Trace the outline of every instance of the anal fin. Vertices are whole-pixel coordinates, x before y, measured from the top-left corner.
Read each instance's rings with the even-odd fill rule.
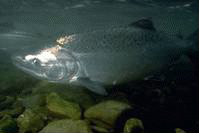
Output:
[[[102,84],[99,83],[95,81],[93,81],[88,78],[77,78],[74,82],[76,83],[74,84],[80,85],[85,87],[89,90],[100,95],[107,95],[108,94],[106,90],[102,85]]]

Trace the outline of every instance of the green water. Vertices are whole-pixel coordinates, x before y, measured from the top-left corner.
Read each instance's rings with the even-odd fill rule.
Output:
[[[143,122],[144,132],[175,132],[175,128],[180,128],[188,133],[195,132],[199,132],[199,117],[197,116],[199,99],[198,82],[198,53],[198,49],[194,53],[191,59],[184,57],[157,74],[157,76],[146,81],[134,81],[127,84],[115,86],[108,90],[109,96],[99,96],[81,87],[51,83],[37,79],[23,72],[12,64],[12,57],[16,54],[26,52],[43,47],[48,47],[52,41],[56,40],[59,36],[74,33],[78,33],[126,25],[139,19],[145,17],[151,17],[157,29],[167,33],[184,38],[186,38],[199,28],[198,3],[195,1],[187,0],[179,1],[163,1],[153,0],[149,1],[131,0],[127,1],[119,0],[98,0],[94,1],[90,0],[62,0],[58,1],[52,0],[37,0],[33,1],[19,0],[0,0],[0,119],[0,133],[7,133],[42,132],[49,133],[54,132],[69,133],[70,131],[83,133],[92,132],[112,132],[114,133],[123,132],[125,121],[131,118],[138,118]],[[61,126],[50,125],[49,130],[44,128],[51,122],[62,119],[70,119],[68,122],[62,121],[58,124],[63,123],[71,123],[71,130],[66,126]],[[104,105],[91,109],[99,103],[110,100],[122,102],[122,103],[109,102]],[[78,112],[75,117],[70,113],[70,109]],[[83,122],[76,119],[87,120],[91,121],[88,125]],[[90,117],[97,117],[95,123]],[[138,123],[139,130],[143,130],[141,125]],[[79,110],[81,107],[81,116],[78,116]],[[29,120],[25,122],[22,115]],[[47,39],[47,43],[40,43]],[[52,97],[56,100],[47,100]],[[117,111],[113,111],[115,106]],[[65,113],[67,109],[69,113]]]

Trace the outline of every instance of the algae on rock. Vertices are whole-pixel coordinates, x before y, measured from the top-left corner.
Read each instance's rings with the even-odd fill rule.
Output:
[[[24,108],[21,102],[21,100],[20,102],[17,98],[15,101],[11,106],[12,107],[7,108],[0,112],[0,117],[5,116],[3,115],[8,115],[14,117],[14,118],[18,117],[22,112],[23,114]]]
[[[75,103],[67,101],[63,99],[58,95],[55,93],[50,93],[47,97],[47,108],[49,112],[52,116],[63,118],[80,119],[81,117],[81,109],[79,105]]]
[[[98,133],[109,133],[109,130],[105,128],[96,126],[93,126],[92,129]]]
[[[14,119],[7,115],[8,116],[4,116],[0,121],[0,132],[5,133],[13,133],[17,132],[17,128],[18,130],[16,122]]]
[[[42,117],[37,113],[33,111],[30,109],[26,109],[24,113],[20,115],[17,119],[17,123],[19,128],[19,132],[22,133],[30,132],[35,133],[44,127],[44,121]]]
[[[117,101],[109,100],[111,101],[105,101],[98,104],[87,109],[85,113],[84,114],[85,118],[89,119],[90,120],[98,126],[101,127],[108,128],[112,128],[114,125],[116,120],[124,110],[132,108],[131,106],[125,103]]]
[[[187,133],[185,131],[179,128],[176,128],[175,131],[177,133]]]
[[[45,82],[47,81],[43,81],[36,85],[38,86],[33,88],[32,92],[34,93],[32,94],[48,94],[54,92],[56,93],[65,100],[80,104],[84,109],[86,109],[91,106],[92,106],[96,103],[94,99],[88,94],[86,90],[81,88],[77,86],[73,86],[60,84]]]
[[[141,120],[134,118],[130,118],[132,119],[127,120],[124,127],[124,133],[143,133],[144,132],[144,128],[143,124]]]
[[[2,98],[1,99],[0,106],[0,110],[7,108],[8,108],[15,102],[15,98],[10,96],[1,96]]]
[[[62,119],[64,120],[60,120],[54,121],[50,123],[39,132],[40,133],[92,133],[91,129],[88,122],[83,120],[78,120],[66,119]]]
[[[22,102],[24,107],[34,109],[32,108],[42,107],[40,106],[45,106],[46,102],[46,96],[43,94],[33,94],[28,96],[27,96],[23,98]]]
[[[22,107],[18,107],[11,109],[7,109],[0,112],[0,117],[7,115],[9,115],[15,118],[16,117],[20,115],[24,110],[24,108]]]

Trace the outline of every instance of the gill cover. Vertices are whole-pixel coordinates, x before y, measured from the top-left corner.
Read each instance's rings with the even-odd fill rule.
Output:
[[[79,66],[79,64],[77,60],[73,55],[71,52],[64,48],[60,48],[58,51],[57,55],[56,56],[57,60],[55,61],[57,61],[55,65],[52,65],[52,66],[48,72],[46,72],[47,78],[48,76],[50,80],[51,78],[51,81],[57,81],[62,82],[63,80],[63,82],[67,80],[68,81],[72,79],[78,72]]]

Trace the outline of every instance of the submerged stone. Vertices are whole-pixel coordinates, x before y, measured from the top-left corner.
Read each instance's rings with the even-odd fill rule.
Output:
[[[86,90],[76,86],[72,86],[63,84],[50,83],[45,81],[41,81],[34,89],[33,87],[33,94],[40,94],[38,95],[44,94],[48,94],[54,92],[56,93],[65,100],[77,103],[82,107],[85,109],[96,104],[95,99],[90,96]]]
[[[92,133],[91,129],[88,122],[87,122],[83,120],[75,120],[69,119],[66,119],[62,120],[54,121],[50,123],[39,132],[40,133]]]
[[[24,113],[20,115],[17,119],[17,123],[19,128],[19,131],[20,133],[31,132],[35,133],[44,127],[44,121],[42,117],[38,113],[33,111],[30,109],[26,109]]]
[[[23,113],[24,109],[23,105],[22,104],[20,100],[19,102],[18,98],[15,103],[10,107],[12,108],[6,109],[0,112],[0,117],[5,116],[3,115],[7,115],[11,116],[15,118],[19,116],[19,115]]]
[[[22,101],[24,107],[33,109],[38,107],[43,106],[46,104],[46,96],[43,94],[38,94],[34,95],[31,95],[27,97],[25,97]]]
[[[105,128],[101,127],[93,126],[92,129],[98,133],[109,133],[109,130]]]
[[[125,103],[117,101],[109,100],[111,101],[105,101],[98,104],[89,108],[84,114],[85,118],[89,119],[91,121],[97,125],[97,126],[107,128],[112,128],[114,125],[117,119],[124,110],[132,108],[131,106]]]
[[[144,132],[144,128],[143,124],[141,120],[134,118],[130,118],[132,119],[127,120],[125,124],[124,131],[124,133],[143,133]]]
[[[50,93],[47,97],[47,108],[49,112],[50,115],[61,118],[67,118],[76,119],[80,119],[81,117],[81,109],[79,105],[75,103],[67,101],[61,98],[58,94],[54,93]]]
[[[176,128],[175,131],[177,133],[187,133],[185,131],[179,128]]]
[[[0,117],[7,115],[9,115],[13,117],[16,117],[20,115],[24,110],[24,108],[22,107],[15,107],[17,108],[4,110],[0,112]]]
[[[10,96],[6,96],[5,98],[5,96],[1,96],[0,109],[1,110],[9,107],[15,102],[15,98]]]
[[[17,132],[17,128],[18,130],[16,122],[14,119],[7,115],[8,116],[4,116],[0,121],[0,133],[13,133]]]
[[[0,103],[6,100],[6,96],[2,95],[0,95]]]

